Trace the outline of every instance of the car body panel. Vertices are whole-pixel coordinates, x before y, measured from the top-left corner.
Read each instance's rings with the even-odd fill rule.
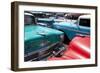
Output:
[[[69,23],[65,22],[59,22],[61,23],[56,23],[52,24],[55,25],[52,27],[62,31],[67,35],[69,36],[66,36],[70,39],[72,39],[78,31],[78,29],[77,25],[76,25]]]
[[[90,35],[90,28],[88,27],[80,26],[77,24],[67,22],[63,22],[57,23],[56,22],[52,25],[55,25],[53,27],[56,29],[60,30],[64,32],[68,38],[69,39],[71,40],[72,39],[78,34],[86,35]]]
[[[90,37],[89,36],[85,37],[83,36],[81,37],[79,36],[75,37],[70,43],[69,48],[76,52],[82,56],[84,56],[86,58],[90,58]]]

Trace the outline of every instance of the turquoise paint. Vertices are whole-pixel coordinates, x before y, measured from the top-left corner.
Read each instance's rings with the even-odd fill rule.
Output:
[[[58,22],[60,23],[55,22],[53,25],[53,28],[63,31],[68,37],[70,40],[74,38],[76,35],[77,34],[79,34],[88,35],[86,34],[90,35],[90,27],[84,27],[80,26],[77,24],[66,22]]]

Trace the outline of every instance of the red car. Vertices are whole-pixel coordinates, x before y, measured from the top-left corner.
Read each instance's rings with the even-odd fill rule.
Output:
[[[78,59],[89,59],[90,57],[90,36],[76,36],[70,43],[68,47],[66,45],[66,49],[61,57],[52,57],[47,60],[65,60]]]

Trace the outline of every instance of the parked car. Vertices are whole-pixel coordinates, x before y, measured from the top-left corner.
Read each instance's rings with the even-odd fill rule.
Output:
[[[67,60],[80,59],[90,59],[91,55],[90,57],[90,36],[76,36],[70,43],[67,47],[66,45],[66,49],[63,54],[58,57],[59,56],[54,56],[47,59],[49,60]]]
[[[70,42],[70,40],[72,40],[77,34],[81,34],[81,35],[90,35],[90,15],[81,15],[81,16],[80,15],[76,23],[70,23],[70,22],[56,22],[53,24],[53,28],[60,30],[59,30],[64,32],[65,40],[66,42],[65,43],[67,42],[67,43]],[[67,40],[67,41],[66,40]]]
[[[51,56],[54,49],[57,49],[57,48],[61,43],[63,39],[64,34],[62,34],[64,33],[58,30],[45,27],[37,25],[37,23],[34,15],[30,13],[24,12],[24,50],[25,48],[24,53],[24,61],[34,61],[45,60],[50,56]],[[60,49],[58,48],[60,51],[61,49],[60,47]]]

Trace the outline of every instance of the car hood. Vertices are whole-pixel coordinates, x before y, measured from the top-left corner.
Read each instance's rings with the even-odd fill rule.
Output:
[[[24,31],[25,33],[24,34],[25,38],[24,36],[25,50],[25,54],[30,53],[30,52],[42,49],[43,45],[45,47],[46,46],[47,47],[55,43],[57,43],[61,41],[60,35],[64,34],[63,33],[63,32],[49,28],[41,26],[35,25],[27,25],[29,26],[25,26]]]
[[[36,25],[27,25],[29,26],[25,26],[24,33],[25,31],[25,40],[33,39],[36,38],[34,39],[45,36],[48,35],[46,36],[53,35],[62,35],[63,33],[63,32],[53,29],[49,28]]]

